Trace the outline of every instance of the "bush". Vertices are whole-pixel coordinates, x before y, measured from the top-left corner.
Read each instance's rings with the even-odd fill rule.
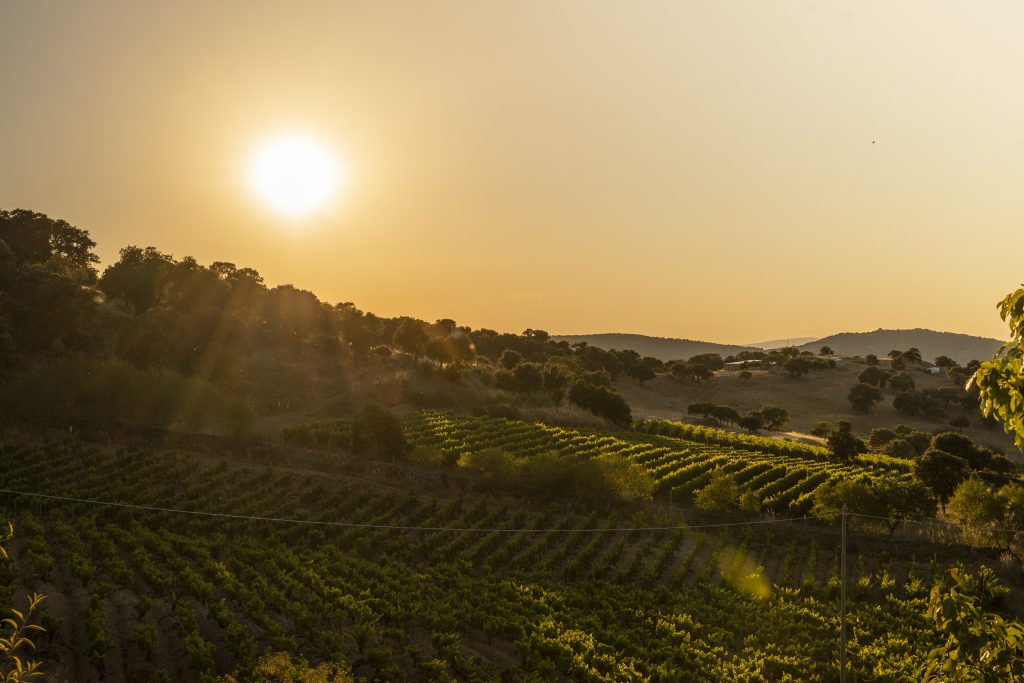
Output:
[[[986,526],[993,526],[1001,519],[1002,507],[999,499],[989,486],[980,480],[972,478],[964,481],[957,486],[947,505],[947,509],[952,516],[967,526],[978,528]]]
[[[959,484],[967,478],[969,471],[969,466],[966,460],[941,450],[930,448],[915,462],[914,473],[916,477],[933,491],[940,502],[945,502],[954,492]]]
[[[378,458],[386,456],[396,460],[403,457],[409,452],[401,422],[398,418],[385,409],[371,405],[365,407],[355,416],[352,426],[352,453]]]
[[[696,492],[694,500],[697,507],[703,510],[715,512],[726,512],[736,509],[739,496],[737,484],[734,477],[720,470],[716,470],[712,475],[708,484]]]
[[[520,458],[499,449],[492,448],[463,455],[459,460],[459,466],[480,471],[483,475],[485,486],[493,490],[514,493],[549,500],[573,499],[595,504],[614,502],[628,502],[639,499],[651,499],[655,488],[655,482],[643,467],[618,455],[606,455],[595,459],[547,452],[528,458]]]
[[[608,420],[617,426],[627,429],[632,423],[632,414],[628,403],[612,389],[607,387],[594,385],[584,380],[578,380],[573,384],[568,397],[570,402]]]
[[[883,428],[874,428],[870,433],[868,439],[868,443],[871,448],[875,450],[879,450],[883,447],[897,438],[896,432],[891,429]]]

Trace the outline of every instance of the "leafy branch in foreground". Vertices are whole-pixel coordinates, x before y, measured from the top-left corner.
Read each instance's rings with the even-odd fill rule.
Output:
[[[943,644],[930,652],[926,662],[915,679],[925,683],[952,682],[985,682],[1020,681],[1024,675],[1024,626],[1018,622],[1005,621],[1000,615],[986,612],[983,607],[986,597],[997,597],[1002,589],[997,583],[991,570],[984,568],[974,577],[958,567],[948,571],[953,583],[947,587],[939,584],[932,588],[928,614],[940,636],[944,638]]]
[[[1024,287],[1006,296],[998,306],[1001,318],[1010,326],[1010,340],[1003,345],[992,360],[981,364],[971,381],[979,389],[981,410],[986,417],[995,417],[1003,424],[1006,433],[1013,433],[1017,447],[1024,450]]]
[[[36,645],[25,635],[33,631],[44,631],[42,627],[29,623],[33,614],[46,597],[33,592],[29,598],[28,607],[24,612],[10,608],[11,617],[0,620],[0,673],[3,683],[15,683],[41,676],[40,663],[36,661],[23,659],[18,651],[23,648],[33,649]],[[6,548],[13,537],[13,525],[8,522],[7,530],[0,539],[0,560],[9,561],[9,556]]]

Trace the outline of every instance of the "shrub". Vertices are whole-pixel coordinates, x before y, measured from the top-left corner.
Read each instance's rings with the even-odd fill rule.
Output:
[[[382,408],[370,405],[365,407],[355,416],[352,426],[352,452],[373,457],[389,457],[393,459],[404,457],[408,451],[408,447],[400,420],[388,411]]]

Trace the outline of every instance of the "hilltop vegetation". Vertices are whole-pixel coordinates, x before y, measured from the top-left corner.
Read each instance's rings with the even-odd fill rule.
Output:
[[[604,349],[614,349],[634,351],[642,356],[649,356],[666,362],[677,359],[687,359],[693,356],[705,354],[716,354],[727,356],[753,349],[749,347],[683,339],[654,337],[634,334],[605,333],[603,334],[575,335],[556,335],[552,337],[558,341],[565,341],[571,344],[583,343]]]
[[[800,351],[817,351],[823,344],[831,347],[835,353],[847,356],[867,357],[870,353],[883,358],[893,349],[917,348],[923,357],[929,359],[946,356],[961,364],[967,364],[970,360],[991,358],[1003,342],[996,339],[917,328],[892,330],[880,329],[870,332],[848,332],[831,335],[799,346]]]
[[[267,286],[257,271],[222,261],[204,265],[189,257],[176,258],[153,247],[125,246],[116,261],[99,274],[89,232],[36,213],[20,210],[0,213],[0,342],[5,380],[0,403],[9,419],[82,428],[98,423],[148,429],[204,430],[242,435],[268,417],[307,412],[347,412],[369,401],[408,407],[464,407],[501,410],[501,404],[516,403],[527,409],[560,411],[567,405],[625,427],[632,414],[611,384],[622,373],[645,375],[647,368],[639,355],[553,341],[540,329],[511,334],[462,326],[449,319],[427,322],[407,317],[381,318],[348,302],[329,304],[292,285]]]
[[[590,345],[606,349],[628,349],[645,356],[650,356],[666,361],[707,353],[716,353],[724,356],[735,355],[758,348],[771,350],[793,345],[800,351],[816,352],[823,346],[829,346],[837,355],[866,357],[869,353],[883,358],[892,349],[918,348],[925,359],[946,356],[964,365],[972,359],[986,359],[991,357],[1003,342],[996,339],[917,328],[892,330],[879,329],[871,332],[844,332],[821,338],[799,338],[789,343],[782,339],[755,343],[746,346],[618,333],[582,335],[554,335],[555,339],[576,343],[582,341]]]

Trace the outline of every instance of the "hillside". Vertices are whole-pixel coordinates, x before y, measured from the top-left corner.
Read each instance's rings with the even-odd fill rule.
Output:
[[[765,350],[771,350],[796,345],[796,346],[813,342],[818,338],[815,337],[796,337],[798,338],[778,339],[749,343],[748,346],[758,348]]]
[[[957,333],[932,331],[928,329],[917,328],[902,330],[891,330],[879,329],[872,332],[848,332],[831,335],[802,345],[799,349],[817,352],[824,345],[830,346],[836,354],[850,356],[861,356],[872,354],[883,357],[894,349],[905,350],[913,347],[920,351],[923,359],[930,362],[937,356],[945,355],[962,364],[974,359],[983,360],[991,358],[1003,341]]]
[[[616,452],[651,473],[664,505],[583,505],[560,492],[548,499],[512,497],[469,471],[306,451],[292,463],[260,450],[190,452],[89,446],[71,442],[55,447],[19,443],[0,448],[0,472],[7,488],[31,493],[5,499],[4,511],[18,529],[13,555],[17,594],[38,590],[47,595],[37,653],[63,681],[208,681],[228,671],[250,672],[266,647],[340,665],[360,680],[609,681],[686,680],[732,680],[739,670],[750,680],[837,680],[839,539],[834,525],[743,516],[711,530],[687,526],[699,517],[687,505],[721,465],[770,509],[795,515],[810,508],[811,492],[830,481],[862,474],[874,481],[895,481],[901,474],[863,463],[836,464],[805,455],[775,455],[657,435],[587,433],[513,421],[457,418],[427,412],[404,423],[411,442],[440,454],[469,454],[499,445],[528,459],[544,448],[580,458]],[[919,667],[937,642],[926,614],[928,587],[954,561],[972,569],[997,559],[994,550],[932,543],[912,525],[892,533],[862,516],[850,552],[856,580],[847,609],[859,637],[850,643],[851,673],[888,679]]]
[[[571,344],[584,341],[589,345],[605,349],[632,350],[643,356],[649,356],[665,361],[680,359],[686,359],[699,354],[710,353],[717,353],[723,356],[735,354],[745,350],[751,350],[751,347],[682,339],[655,337],[637,334],[602,333],[586,335],[559,335],[551,337],[557,341],[567,341]]]
[[[897,412],[892,405],[895,395],[889,388],[884,391],[884,399],[867,414],[858,414],[852,411],[847,395],[866,365],[851,362],[848,366],[812,373],[800,379],[794,379],[783,373],[755,372],[749,380],[743,380],[735,373],[719,373],[704,382],[682,382],[664,374],[641,385],[627,378],[620,378],[616,384],[618,391],[629,403],[636,418],[678,419],[685,416],[688,404],[704,401],[733,406],[743,413],[768,404],[781,406],[790,412],[790,420],[784,429],[805,433],[818,421],[849,421],[858,435],[866,437],[873,428],[905,424],[926,432],[949,428],[948,420],[935,420],[923,417],[913,417]],[[949,418],[961,415],[968,419],[970,425],[965,431],[973,440],[1006,453],[1011,459],[1020,460],[1021,454],[1000,428],[983,428],[977,411],[950,411]],[[919,372],[912,372],[918,390],[943,388],[953,386],[948,378]]]

